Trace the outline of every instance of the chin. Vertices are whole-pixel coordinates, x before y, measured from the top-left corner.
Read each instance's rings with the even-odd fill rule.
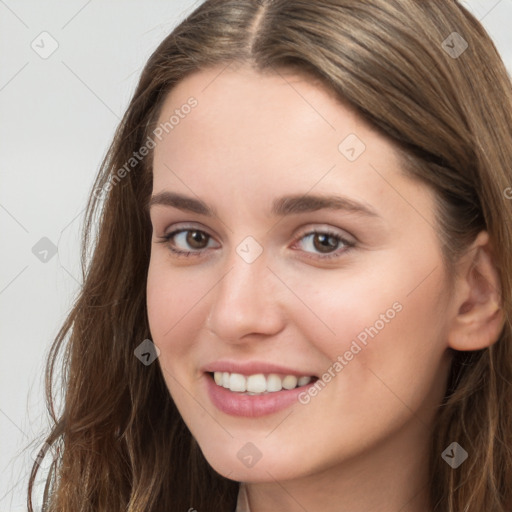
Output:
[[[217,444],[212,450],[204,449],[202,445],[199,445],[209,465],[220,475],[231,480],[243,482],[272,482],[298,478],[306,475],[304,474],[303,460],[293,459],[293,457],[285,458],[274,452],[266,456],[262,452],[257,452],[255,447],[250,442],[244,445],[240,449],[240,443],[234,439],[236,448],[226,447],[225,451],[219,452]]]

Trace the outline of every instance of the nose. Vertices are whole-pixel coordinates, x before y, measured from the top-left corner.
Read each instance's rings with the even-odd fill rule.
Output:
[[[283,301],[286,299],[285,288],[278,278],[267,266],[267,261],[263,254],[251,263],[247,262],[235,252],[227,265],[227,269],[212,292],[211,306],[206,323],[206,328],[221,340],[233,343],[242,343],[255,336],[260,335],[270,336],[279,333],[285,326],[285,314]]]

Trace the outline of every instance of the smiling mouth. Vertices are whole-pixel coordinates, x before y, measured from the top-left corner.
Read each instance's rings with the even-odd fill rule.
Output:
[[[267,374],[260,373],[245,376],[239,373],[221,372],[207,372],[210,378],[214,379],[215,384],[228,390],[243,395],[262,395],[299,388],[307,385],[319,379],[315,376],[300,376],[271,373]]]

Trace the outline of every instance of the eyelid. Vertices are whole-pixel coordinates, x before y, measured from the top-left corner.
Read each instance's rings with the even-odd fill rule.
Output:
[[[323,225],[320,223],[312,223],[300,229],[299,234],[293,236],[301,238],[304,236],[313,232],[329,232],[336,236],[347,240],[347,242],[355,243],[359,241],[355,236],[345,230],[327,225]],[[163,237],[170,233],[187,229],[201,231],[205,233],[212,238],[216,237],[210,234],[209,229],[199,226],[195,223],[177,223],[167,234],[167,230],[165,231]]]
[[[163,236],[159,237],[158,243],[161,243],[167,246],[171,252],[178,256],[182,255],[183,256],[200,256],[207,251],[207,248],[203,249],[191,250],[177,249],[171,248],[171,238],[173,238],[184,232],[191,231],[197,231],[205,234],[209,238],[208,243],[212,240],[216,242],[216,237],[210,234],[208,230],[198,226],[184,223],[184,224],[173,225],[173,228],[168,231],[166,230]]]
[[[191,231],[195,230],[198,231],[203,232],[211,238],[216,238],[216,235],[211,234],[211,230],[195,223],[178,223],[172,225],[172,229],[168,229],[164,230],[163,237],[168,236],[170,234],[182,231],[190,230]]]
[[[331,227],[310,227],[305,229],[296,237],[296,241],[293,243],[292,248],[296,247],[304,238],[314,236],[318,234],[326,235],[334,238],[338,240],[338,243],[344,245],[331,252],[325,253],[312,252],[304,250],[300,251],[305,255],[303,257],[314,260],[318,262],[326,262],[333,259],[335,261],[340,259],[357,245],[357,241],[350,239],[354,236],[346,236]]]
[[[304,236],[315,232],[320,233],[329,233],[345,240],[349,243],[357,243],[358,239],[353,235],[347,231],[343,229],[324,224],[318,223],[312,223],[303,228],[299,232],[298,237],[300,238]]]
[[[345,247],[336,249],[332,252],[323,254],[305,251],[301,251],[310,259],[314,259],[318,261],[341,258],[343,254],[354,248],[358,242],[357,238],[344,230],[327,226],[322,226],[318,224],[314,224],[301,228],[299,234],[294,235],[294,241],[291,247],[296,246],[304,237],[319,234],[325,234],[339,240]],[[209,238],[208,242],[211,240],[216,240],[214,236],[210,234],[208,230],[197,226],[197,224],[184,223],[184,224],[173,225],[173,229],[163,235],[158,242],[168,246],[169,250],[177,257],[201,256],[208,251],[208,248],[192,250],[175,249],[171,247],[171,239],[181,233],[188,231],[198,231],[203,233]]]

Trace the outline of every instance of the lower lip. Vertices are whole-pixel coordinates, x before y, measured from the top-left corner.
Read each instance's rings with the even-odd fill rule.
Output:
[[[221,411],[229,415],[247,417],[258,417],[274,413],[282,410],[297,402],[300,393],[307,392],[308,388],[314,385],[316,380],[306,385],[290,390],[285,390],[259,395],[247,395],[232,391],[216,384],[210,374],[206,373],[205,376],[208,395],[215,406]]]

